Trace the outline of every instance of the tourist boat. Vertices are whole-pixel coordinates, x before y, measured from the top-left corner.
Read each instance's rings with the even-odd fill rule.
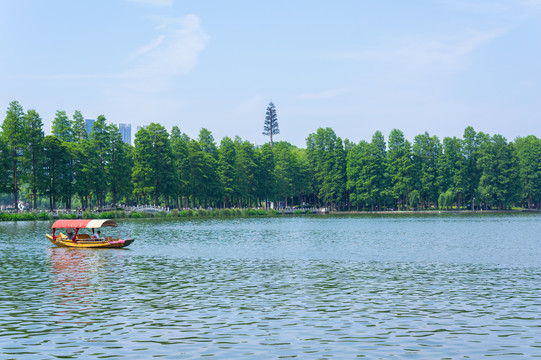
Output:
[[[94,233],[94,229],[98,229],[102,227],[118,227],[117,223],[115,221],[108,219],[98,219],[94,220],[57,220],[52,226],[52,235],[46,234],[47,238],[56,246],[65,247],[90,248],[118,248],[125,247],[131,244],[135,240],[132,238],[122,239],[120,238],[114,239],[110,236],[102,238],[93,238],[90,234],[84,233],[79,233],[79,229],[92,229],[92,233]],[[67,229],[65,233],[70,233],[69,229],[75,229],[75,231],[71,237],[61,232],[59,234],[55,234],[56,229]]]

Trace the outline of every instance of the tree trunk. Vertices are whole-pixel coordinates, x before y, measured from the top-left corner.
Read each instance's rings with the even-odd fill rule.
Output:
[[[17,160],[14,160],[13,163],[13,168],[14,186],[14,205],[17,210],[18,207],[18,197],[17,170]],[[14,158],[15,159],[16,154],[13,155],[15,155]]]

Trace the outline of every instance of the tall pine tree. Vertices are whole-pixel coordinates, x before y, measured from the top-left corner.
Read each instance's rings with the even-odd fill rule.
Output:
[[[266,114],[264,124],[264,130],[262,134],[265,135],[270,136],[270,143],[272,148],[273,142],[273,135],[279,134],[278,120],[275,105],[271,101],[267,107]]]

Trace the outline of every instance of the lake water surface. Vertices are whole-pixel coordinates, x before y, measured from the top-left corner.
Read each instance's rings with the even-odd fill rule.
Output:
[[[70,249],[54,247],[44,236],[50,232],[51,222],[0,223],[0,359],[112,358],[170,358],[265,359],[288,358],[310,359],[393,358],[420,359],[541,358],[541,214],[477,215],[279,217],[235,219],[156,219],[119,221],[120,229],[137,240],[127,249]]]

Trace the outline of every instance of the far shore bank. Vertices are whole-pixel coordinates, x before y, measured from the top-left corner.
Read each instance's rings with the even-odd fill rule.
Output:
[[[44,211],[38,212],[28,212],[18,213],[0,212],[0,222],[15,221],[50,221],[60,219],[107,219],[166,218],[234,218],[244,217],[301,216],[346,216],[350,215],[367,216],[403,216],[424,215],[428,216],[451,215],[494,214],[517,214],[522,213],[541,214],[540,210],[532,209],[490,210],[419,210],[387,211],[368,211],[348,210],[342,211],[323,209],[283,209],[279,210],[267,209],[258,209],[251,208],[247,209],[196,209],[179,210],[175,209],[164,211],[130,211],[118,210],[97,212],[63,212],[61,211],[54,213]]]

